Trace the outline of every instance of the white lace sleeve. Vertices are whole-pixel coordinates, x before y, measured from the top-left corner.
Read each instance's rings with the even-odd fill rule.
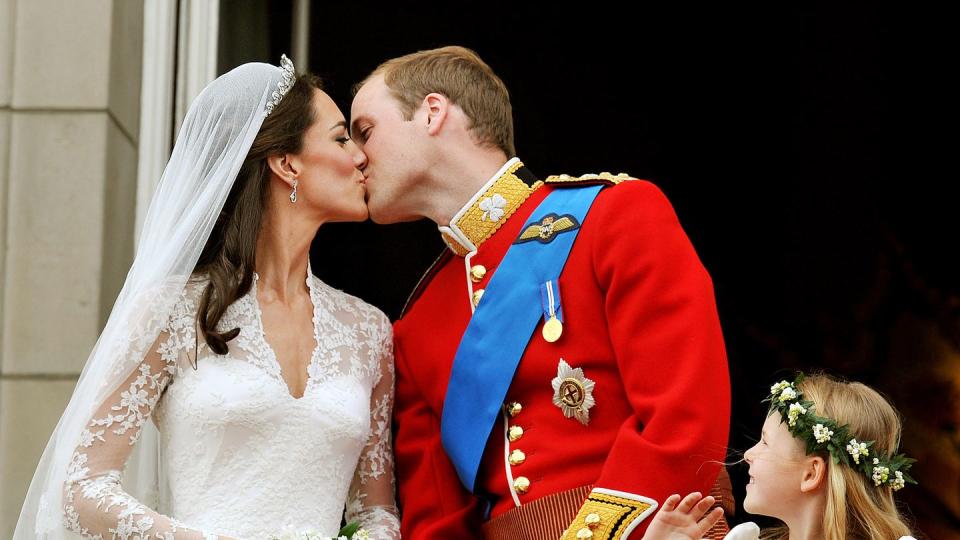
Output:
[[[395,503],[395,482],[393,449],[391,439],[391,422],[394,394],[394,373],[392,331],[388,320],[382,316],[379,350],[379,374],[371,395],[371,433],[361,455],[349,492],[346,509],[346,519],[347,523],[356,522],[368,532],[371,539],[385,539],[392,540],[400,538],[399,514]]]
[[[225,538],[191,528],[169,517],[157,513],[125,492],[121,486],[122,472],[127,459],[140,435],[142,426],[150,417],[165,388],[177,373],[179,354],[188,347],[192,353],[194,342],[193,318],[181,314],[172,318],[137,368],[100,406],[83,431],[78,445],[70,463],[64,488],[64,510],[66,527],[85,538],[192,540]]]

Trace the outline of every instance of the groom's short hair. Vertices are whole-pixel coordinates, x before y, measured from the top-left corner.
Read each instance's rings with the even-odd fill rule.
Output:
[[[458,46],[449,46],[413,53],[386,61],[379,66],[362,82],[354,86],[354,95],[373,77],[383,75],[385,84],[398,101],[405,119],[410,120],[426,95],[436,92],[444,95],[463,110],[471,122],[470,131],[479,144],[500,148],[509,158],[515,156],[512,113],[508,90],[502,81],[484,61],[472,50]]]

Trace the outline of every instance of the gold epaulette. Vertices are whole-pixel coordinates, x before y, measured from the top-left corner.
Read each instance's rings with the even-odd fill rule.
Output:
[[[652,499],[632,494],[610,490],[595,488],[582,506],[577,516],[565,532],[561,540],[620,540],[624,538],[646,518],[656,510],[658,503]]]
[[[621,173],[616,175],[608,172],[603,172],[598,174],[585,174],[578,177],[565,174],[550,176],[544,180],[544,184],[563,185],[598,184],[615,185],[630,180],[637,179],[625,173]]]

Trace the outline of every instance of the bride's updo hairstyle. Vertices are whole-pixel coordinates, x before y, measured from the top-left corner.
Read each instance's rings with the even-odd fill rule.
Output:
[[[266,160],[270,155],[301,152],[305,132],[317,121],[312,101],[315,90],[322,90],[322,81],[312,74],[298,75],[293,85],[265,119],[240,170],[216,223],[201,253],[193,275],[210,279],[200,297],[197,316],[201,333],[211,350],[220,355],[228,353],[227,343],[240,333],[239,327],[219,332],[217,326],[229,305],[250,291],[254,270],[256,244],[266,203],[271,171]]]

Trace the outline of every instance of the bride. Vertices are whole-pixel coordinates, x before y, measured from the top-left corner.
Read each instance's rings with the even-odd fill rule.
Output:
[[[279,67],[259,63],[245,64],[216,79],[193,101],[149,210],[133,265],[106,325],[85,366],[69,404],[45,450],[21,512],[14,538],[159,538],[163,539],[264,538],[307,533],[334,537],[346,510],[346,521],[359,523],[373,538],[399,538],[390,429],[393,388],[392,337],[388,319],[375,308],[320,281],[310,272],[309,247],[318,227],[327,222],[366,220],[363,153],[348,136],[344,116],[312,75],[295,75],[292,63],[284,56]]]

